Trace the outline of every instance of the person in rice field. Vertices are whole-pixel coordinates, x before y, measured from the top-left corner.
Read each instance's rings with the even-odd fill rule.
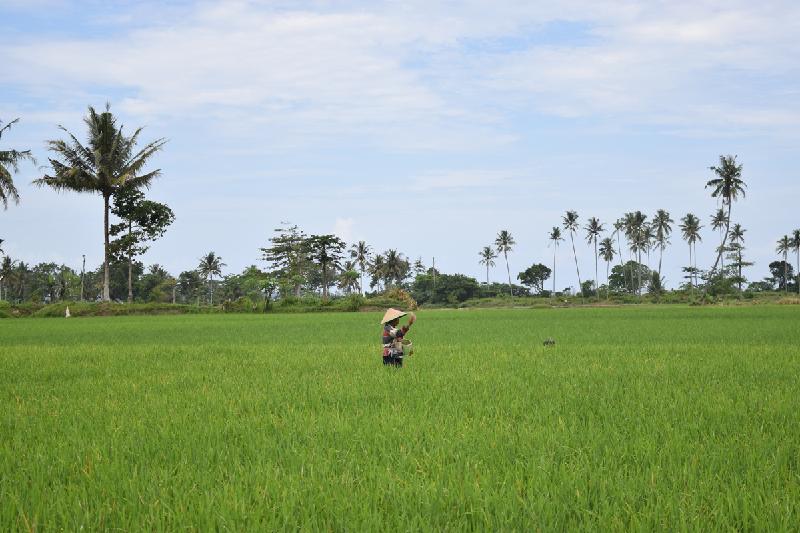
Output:
[[[416,320],[416,316],[411,312],[407,325],[402,327],[398,327],[400,318],[410,313],[408,313],[392,308],[390,308],[385,314],[381,322],[383,326],[382,339],[383,349],[382,353],[383,357],[383,364],[399,367],[402,367],[403,361],[403,352],[402,341],[411,326]]]

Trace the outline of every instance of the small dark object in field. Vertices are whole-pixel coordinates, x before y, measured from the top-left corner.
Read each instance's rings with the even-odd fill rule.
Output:
[[[553,338],[549,337],[550,338],[545,339],[543,343],[544,346],[553,346],[557,343],[556,342]]]

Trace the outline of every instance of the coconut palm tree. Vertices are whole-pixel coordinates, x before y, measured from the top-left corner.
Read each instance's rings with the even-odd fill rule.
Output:
[[[507,267],[509,287],[511,296],[513,297],[513,287],[511,282],[510,269],[507,254],[514,249],[512,248],[516,243],[509,231],[503,230],[499,232],[494,244],[497,248],[498,253],[503,253]]]
[[[210,299],[210,305],[213,305],[213,276],[222,276],[222,267],[227,265],[221,261],[223,259],[212,251],[200,258],[200,262],[197,269],[198,273],[203,277],[204,277],[209,285]]]
[[[29,150],[21,151],[13,150],[0,150],[0,201],[3,205],[4,209],[7,209],[9,199],[18,204],[19,200],[18,192],[14,184],[12,174],[18,172],[18,167],[19,163],[25,160],[36,163]],[[3,134],[10,129],[13,124],[17,123],[20,119],[16,118],[4,126],[0,120],[0,139],[2,139]]]
[[[591,217],[584,228],[587,233],[586,238],[589,244],[594,244],[595,270],[595,278],[594,282],[596,291],[598,289],[597,296],[599,300],[598,264],[598,252],[597,247],[599,235],[604,231],[603,224],[595,217]]]
[[[398,287],[407,278],[410,271],[410,263],[404,258],[403,254],[393,249],[391,249],[384,253],[385,259],[384,269],[386,280]]]
[[[381,291],[383,288],[383,283],[386,278],[386,268],[384,256],[382,254],[378,254],[373,256],[368,268],[371,276],[370,288],[374,288],[376,287]]]
[[[607,264],[606,284],[607,290],[607,301],[609,298],[609,274],[610,262],[614,260],[615,253],[613,240],[609,237],[605,237],[600,243],[599,252],[600,256]]]
[[[738,223],[731,228],[730,239],[731,245],[735,250],[737,254],[738,276],[738,285],[740,292],[742,289],[742,249],[744,241],[744,234],[746,230],[742,228],[740,224]]]
[[[746,183],[741,178],[743,165],[737,164],[736,157],[729,155],[725,156],[719,155],[719,166],[714,166],[708,167],[718,176],[707,182],[705,188],[713,188],[711,196],[715,198],[721,198],[723,207],[727,206],[727,211],[725,219],[725,232],[715,261],[709,274],[713,276],[720,261],[729,235],[732,204],[740,194],[743,198],[745,194]]]
[[[339,277],[338,275],[338,287],[347,294],[351,294],[356,289],[360,289],[359,282],[359,275],[356,271],[357,261],[344,261]]]
[[[362,240],[352,246],[350,252],[350,256],[358,266],[360,271],[360,276],[359,289],[361,294],[364,295],[363,283],[364,273],[369,263],[371,255],[371,249],[366,242]]]
[[[659,257],[658,269],[659,279],[661,276],[663,253],[669,243],[669,239],[674,221],[670,216],[669,212],[660,208],[656,213],[651,224],[655,232],[655,243],[660,252]]]
[[[788,254],[792,247],[792,239],[790,239],[788,235],[784,235],[782,238],[777,241],[776,253],[777,252],[783,255],[784,269],[784,289],[788,294]]]
[[[90,106],[84,121],[88,129],[88,141],[85,146],[63,126],[58,126],[70,137],[69,141],[53,140],[47,142],[50,151],[54,152],[56,159],[50,158],[53,175],[46,175],[34,181],[36,185],[50,187],[58,191],[70,191],[101,194],[104,204],[104,274],[102,299],[107,302],[110,298],[109,287],[109,213],[111,196],[123,187],[138,189],[149,186],[153,180],[160,175],[160,169],[143,173],[143,169],[150,158],[164,146],[166,139],[159,139],[137,149],[138,138],[142,129],[138,128],[129,136],[124,134],[122,125],[117,126],[117,121],[107,104],[104,112],[98,113]]]
[[[554,297],[556,292],[556,261],[557,249],[560,241],[564,240],[563,239],[560,228],[555,225],[552,229],[548,238],[553,243],[554,247],[553,274],[553,289],[551,297]]]
[[[711,216],[711,228],[719,232],[720,242],[720,247],[722,247],[723,231],[727,224],[727,217],[723,208],[719,208],[716,213]],[[720,268],[724,273],[724,255],[720,260]]]
[[[576,211],[568,210],[562,218],[562,227],[570,233],[571,241],[575,263],[578,280],[578,285],[581,291],[581,295],[583,296],[583,290],[574,242],[574,233],[579,228],[578,223],[578,215]]]
[[[624,272],[623,257],[621,245],[621,235],[625,228],[625,218],[619,218],[613,223],[614,231],[612,234],[612,240],[616,235],[617,243],[617,254],[619,261],[619,266],[623,272],[623,276],[625,275]]]
[[[624,215],[623,222],[623,226],[628,243],[630,252],[636,256],[638,265],[641,265],[641,253],[648,250],[650,245],[650,237],[651,233],[647,231],[647,217],[642,212],[638,210],[634,212],[629,212]],[[637,291],[640,295],[642,285],[641,276],[641,268],[637,267]]]
[[[696,241],[702,241],[702,239],[699,232],[702,227],[700,224],[700,219],[691,213],[689,213],[681,219],[680,229],[682,230],[682,237],[689,244],[690,263],[691,273],[694,278],[692,284],[693,290],[696,285]],[[694,263],[692,263],[693,253],[694,249]],[[691,275],[689,280],[692,280]]]
[[[794,250],[796,254],[797,268],[797,279],[796,281],[798,294],[800,294],[800,229],[796,229],[793,231],[791,243]]]
[[[487,286],[489,283],[489,268],[495,266],[494,259],[498,257],[494,250],[489,246],[485,246],[479,253],[480,261],[479,259],[479,264],[486,266],[486,280]]]

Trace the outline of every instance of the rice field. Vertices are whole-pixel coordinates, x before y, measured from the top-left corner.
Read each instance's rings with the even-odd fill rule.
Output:
[[[381,365],[379,313],[282,315],[216,315],[0,320],[0,530],[348,530],[357,531],[490,530],[798,530],[800,514],[800,306],[702,307],[664,307],[424,311],[409,335],[417,350],[400,370]],[[557,345],[542,346],[549,336]]]

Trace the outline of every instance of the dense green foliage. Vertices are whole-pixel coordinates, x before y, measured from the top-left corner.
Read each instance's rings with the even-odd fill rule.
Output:
[[[410,335],[418,349],[401,371],[382,367],[378,354],[379,313],[209,315],[0,321],[0,530],[164,529],[445,530],[791,530],[800,522],[800,403],[796,377],[800,372],[798,306],[755,306],[742,308],[670,307],[422,312]],[[556,346],[541,346],[551,336]]]

